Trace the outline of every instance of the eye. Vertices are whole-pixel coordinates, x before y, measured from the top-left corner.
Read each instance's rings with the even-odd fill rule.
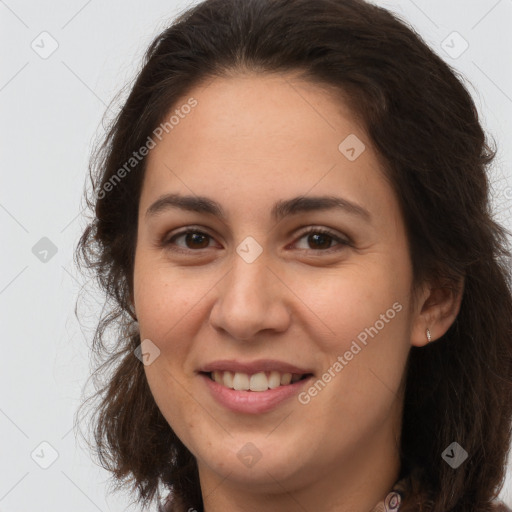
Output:
[[[214,239],[210,235],[194,228],[188,228],[188,229],[177,234],[163,241],[163,246],[177,246],[179,250],[190,250],[205,249],[209,247],[210,240]],[[183,238],[185,245],[176,244],[176,241]]]
[[[306,239],[306,244],[312,244],[313,247],[299,247],[299,249],[320,252],[330,252],[333,250],[340,250],[346,246],[352,246],[350,241],[325,228],[317,228],[313,227],[302,233],[297,242],[295,242],[291,245],[297,245],[299,240]],[[196,251],[211,247],[210,242],[214,239],[210,235],[194,227],[190,227],[185,230],[175,234],[173,236],[162,241],[162,246],[170,248],[174,250],[186,252],[187,251]],[[182,238],[183,243],[176,243]],[[333,248],[332,242],[337,242]],[[336,245],[342,246],[336,249]]]
[[[322,228],[315,228],[313,227],[302,233],[302,234],[298,240],[306,238],[308,244],[312,244],[314,247],[306,247],[302,249],[325,252],[330,251],[334,248],[331,244],[334,241],[343,247],[337,249],[334,247],[335,250],[339,250],[345,246],[351,246],[351,242],[349,240],[342,238],[332,231]],[[295,242],[296,245],[299,242]]]

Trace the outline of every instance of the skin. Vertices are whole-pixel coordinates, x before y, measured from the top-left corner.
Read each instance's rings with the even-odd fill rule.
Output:
[[[425,330],[428,325],[434,340],[443,335],[457,315],[461,299],[428,282],[414,288],[406,233],[398,203],[368,136],[339,94],[290,75],[246,74],[214,79],[208,86],[198,86],[176,103],[180,106],[193,96],[199,103],[150,152],[140,201],[133,298],[142,340],[149,339],[161,352],[153,363],[144,367],[155,401],[173,430],[197,459],[205,511],[368,511],[384,498],[397,479],[404,370],[410,348],[427,344]],[[324,388],[305,405],[293,397],[272,410],[258,415],[231,412],[212,399],[203,379],[195,372],[201,365],[217,359],[253,360],[268,357],[312,369],[318,378],[348,350],[358,334],[374,324],[397,302],[403,307]],[[277,222],[269,216],[275,202],[301,195],[311,196],[336,195],[367,209],[370,220],[338,209],[297,213]],[[220,203],[226,214],[226,221],[209,214],[169,208],[148,216],[147,209],[164,194],[204,195]],[[355,161],[350,161],[337,147],[349,134],[355,134],[367,147]],[[247,263],[235,250],[248,235],[254,238],[264,251],[253,263]],[[242,464],[236,453],[250,441],[261,452],[261,459],[251,467]],[[319,241],[302,233],[309,227],[328,229],[351,245],[328,238]],[[196,242],[185,236],[169,239],[191,225],[209,236]]]

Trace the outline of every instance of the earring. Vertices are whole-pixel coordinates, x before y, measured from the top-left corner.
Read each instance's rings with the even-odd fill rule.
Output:
[[[431,334],[429,328],[426,329],[426,334],[428,343],[430,343],[432,339]]]

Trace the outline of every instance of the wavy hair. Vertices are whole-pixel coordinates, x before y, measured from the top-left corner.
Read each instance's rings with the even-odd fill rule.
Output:
[[[512,403],[512,298],[508,231],[493,219],[487,170],[495,155],[481,126],[477,110],[462,78],[428,47],[413,29],[387,10],[361,0],[205,0],[182,13],[150,45],[128,95],[90,162],[91,189],[85,195],[92,215],[75,249],[76,262],[96,277],[108,300],[109,309],[100,315],[91,350],[102,362],[93,375],[104,377],[104,382],[79,410],[94,399],[94,450],[104,468],[111,472],[119,487],[129,485],[143,506],[160,496],[160,488],[170,492],[172,510],[203,509],[196,461],[169,426],[152,397],[141,362],[133,354],[141,342],[131,303],[138,206],[147,158],[142,158],[115,186],[107,187],[119,171],[191,88],[215,77],[227,77],[246,72],[273,73],[299,72],[305,80],[335,89],[361,120],[383,163],[405,219],[415,284],[431,278],[449,287],[465,279],[460,313],[444,337],[423,348],[411,347],[405,373],[406,383],[400,445],[401,477],[409,480],[411,490],[400,511],[477,512],[489,510],[503,484],[511,433]],[[455,440],[470,454],[468,460],[455,470],[443,461],[440,454]],[[107,346],[108,332],[113,332],[114,346]]]

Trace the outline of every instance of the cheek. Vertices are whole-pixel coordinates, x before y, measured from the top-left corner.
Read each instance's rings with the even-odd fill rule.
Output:
[[[135,307],[143,339],[148,338],[155,342],[161,350],[168,350],[172,340],[172,350],[178,352],[186,343],[185,332],[197,325],[196,313],[201,306],[201,301],[205,299],[208,293],[214,286],[216,281],[215,277],[199,268],[192,273],[189,269],[185,271],[170,267],[168,262],[155,261],[140,255],[136,260],[134,279],[134,295]]]
[[[330,390],[324,396],[332,410],[344,410],[356,421],[360,421],[362,404],[375,411],[389,407],[389,401],[399,389],[409,349],[409,299],[410,277],[407,271],[407,261],[403,263],[404,272],[398,277],[392,270],[393,264],[382,255],[375,254],[363,265],[355,264],[325,272],[312,284],[311,280],[295,278],[297,295],[307,298],[307,303],[310,309],[309,318],[321,331],[310,334],[319,351],[324,354],[323,361],[324,373],[320,380],[328,383]]]
[[[144,368],[148,384],[155,403],[169,425],[196,458],[208,451],[208,446],[216,439],[220,439],[223,433],[216,422],[211,422],[209,428],[204,428],[205,419],[209,418],[204,402],[193,398],[193,391],[189,391],[189,380],[163,355],[151,365]],[[199,445],[202,446],[202,453],[197,451],[198,439],[200,439]]]
[[[402,328],[407,316],[405,312],[410,284],[406,265],[403,266],[404,271],[399,277],[391,271],[392,265],[386,265],[376,253],[363,264],[349,264],[341,268],[326,270],[314,276],[295,274],[293,280],[295,293],[307,304],[312,318],[316,317],[316,323],[326,334],[323,343],[336,345],[336,339],[340,349],[344,348],[349,341],[358,338],[363,341],[369,328],[376,327],[380,337],[385,338],[384,333],[395,333]]]
[[[198,420],[204,419],[204,409],[199,402],[191,399],[190,391],[193,384],[193,373],[189,367],[187,357],[193,347],[193,341],[201,324],[200,312],[202,301],[215,282],[212,277],[205,274],[190,272],[186,276],[175,268],[171,268],[168,263],[159,262],[149,258],[145,259],[143,254],[138,254],[136,261],[134,279],[134,301],[140,329],[141,340],[148,339],[158,347],[159,355],[152,364],[144,366],[147,381],[156,404],[171,427],[187,446],[194,446]]]

